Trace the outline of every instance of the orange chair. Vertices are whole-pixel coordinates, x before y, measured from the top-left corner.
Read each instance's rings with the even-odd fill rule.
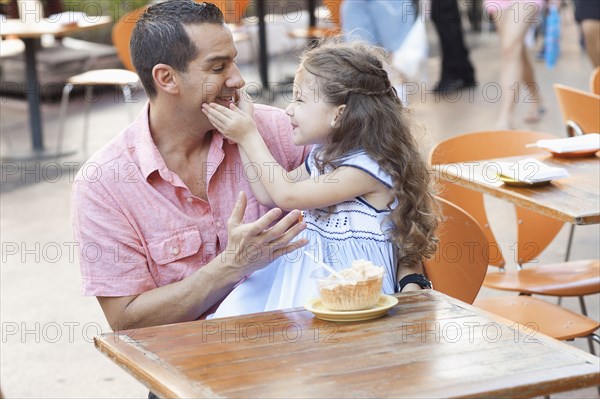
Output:
[[[292,30],[288,34],[291,38],[298,39],[305,39],[312,43],[323,38],[335,36],[341,33],[340,22],[340,7],[343,0],[324,0],[323,5],[328,9],[329,13],[328,20],[333,23],[334,27],[325,27],[313,26],[306,28],[300,28]]]
[[[600,95],[587,92],[559,84],[554,84],[554,89],[558,99],[560,107],[567,130],[568,136],[581,135],[587,133],[600,133]]]
[[[590,81],[589,83],[591,92],[597,95],[600,95],[600,67],[596,67],[592,73],[590,77]]]
[[[483,250],[487,244],[487,239],[476,220],[455,205],[441,198],[437,198],[442,216],[442,220],[439,225],[436,234],[439,240],[438,249],[432,258],[425,260],[423,264],[426,275],[432,282],[434,289],[467,303],[472,304],[480,290],[488,265],[488,259],[487,252]]]
[[[501,272],[487,274],[483,283],[485,287],[528,294],[536,294],[554,296],[579,296],[583,314],[587,313],[582,296],[600,292],[600,263],[596,260],[589,260],[542,265],[528,268],[521,268],[525,263],[535,260],[538,256],[557,235],[564,223],[557,220],[520,207],[515,207],[517,218],[517,260],[519,271],[504,271],[505,260],[490,227],[487,217],[482,193],[467,189],[440,179],[439,183],[441,190],[440,196],[459,206],[475,218],[484,229],[488,241],[487,248],[490,253],[490,265],[501,267]],[[431,165],[533,154],[545,151],[537,148],[527,148],[526,144],[533,143],[541,139],[550,139],[555,137],[546,133],[510,130],[472,133],[450,138],[439,143],[432,149],[429,159]]]
[[[443,218],[437,233],[440,239],[440,245],[435,257],[424,262],[424,268],[435,289],[466,302],[470,303],[478,291],[487,266],[486,236],[477,222],[461,208],[447,201],[440,200]],[[543,300],[527,296],[512,296],[510,297],[493,297],[476,300],[473,305],[497,315],[560,340],[567,340],[586,337],[600,344],[600,337],[594,333],[600,326],[599,322]],[[590,341],[590,351],[594,353],[593,346]]]
[[[129,50],[129,39],[137,21],[149,6],[144,6],[124,15],[113,27],[112,34],[112,40],[120,60],[126,69],[109,69],[93,70],[76,75],[69,78],[63,90],[61,101],[57,147],[57,152],[60,153],[62,149],[63,134],[70,94],[75,87],[85,87],[83,148],[84,155],[87,155],[87,147],[89,120],[89,106],[94,86],[117,86],[123,91],[124,101],[127,106],[130,121],[134,118],[132,95],[132,88],[138,87],[140,80],[133,66]]]
[[[568,136],[581,135],[589,133],[600,133],[600,97],[598,93],[600,90],[600,68],[596,68],[591,77],[591,85],[593,90],[596,90],[596,94],[590,93],[555,83],[554,87],[559,103]],[[575,225],[571,225],[567,253],[567,260],[570,253],[570,247],[572,242],[575,229]]]

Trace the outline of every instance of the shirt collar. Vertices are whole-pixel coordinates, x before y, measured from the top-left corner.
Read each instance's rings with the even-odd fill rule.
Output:
[[[153,172],[158,171],[163,180],[172,181],[172,172],[168,169],[164,160],[152,138],[149,126],[149,119],[150,103],[148,102],[145,106],[140,116],[133,126],[137,130],[136,145],[136,150],[139,162],[140,169],[146,181]],[[224,137],[215,130],[212,135],[211,148],[209,152],[209,158],[211,155],[215,156],[214,151],[222,148],[224,141]]]
[[[159,171],[162,177],[167,180],[170,173],[167,168],[163,158],[152,138],[149,126],[149,119],[150,103],[147,102],[138,120],[134,123],[138,126],[134,126],[137,132],[136,139],[136,151],[138,158],[141,171],[145,179],[148,179],[149,175],[155,171]]]

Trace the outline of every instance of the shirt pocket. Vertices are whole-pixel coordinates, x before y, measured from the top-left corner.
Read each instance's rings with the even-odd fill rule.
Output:
[[[154,262],[159,265],[165,265],[173,263],[190,256],[197,254],[200,249],[202,242],[199,231],[197,226],[190,226],[171,231],[170,232],[153,237],[146,240],[149,253]]]

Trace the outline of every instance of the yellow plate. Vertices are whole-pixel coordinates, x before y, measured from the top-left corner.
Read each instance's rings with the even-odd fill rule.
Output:
[[[498,175],[499,180],[500,180],[505,184],[508,186],[517,187],[523,187],[528,188],[542,186],[549,184],[551,180],[544,181],[532,183],[528,183],[512,179],[512,178],[502,175]]]
[[[325,321],[344,322],[348,322],[368,320],[380,317],[386,314],[389,309],[390,309],[398,303],[398,299],[396,297],[383,294],[379,299],[374,308],[355,311],[333,311],[328,309],[324,306],[319,298],[313,298],[305,305],[305,309],[313,313],[318,318]]]

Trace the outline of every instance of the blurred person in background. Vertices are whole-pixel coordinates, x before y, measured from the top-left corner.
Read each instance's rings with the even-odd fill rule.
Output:
[[[392,56],[400,49],[414,24],[418,14],[418,9],[412,0],[347,0],[342,2],[341,9],[341,26],[348,40],[362,40],[384,48]],[[401,81],[407,77],[401,67],[395,63],[389,63],[394,70],[392,74],[392,81],[399,97],[406,104],[405,90],[402,88]]]
[[[525,41],[528,30],[540,21],[545,0],[486,0],[484,6],[487,12],[495,23],[500,37],[501,55],[500,75],[501,85],[501,101],[500,112],[495,127],[497,129],[512,129],[514,125],[513,117],[515,106],[521,99],[520,92],[522,82],[530,94],[525,98],[529,108],[524,119],[525,123],[538,123],[544,113],[544,109],[534,71]]]
[[[442,55],[442,61],[440,78],[433,91],[440,92],[447,92],[475,86],[476,84],[474,68],[470,60],[468,51],[464,43],[461,17],[457,1],[455,0],[431,0],[431,19],[434,23],[439,38]]]
[[[585,46],[588,56],[594,67],[600,67],[600,0],[574,0],[575,10],[575,18],[580,24],[582,30]]]

